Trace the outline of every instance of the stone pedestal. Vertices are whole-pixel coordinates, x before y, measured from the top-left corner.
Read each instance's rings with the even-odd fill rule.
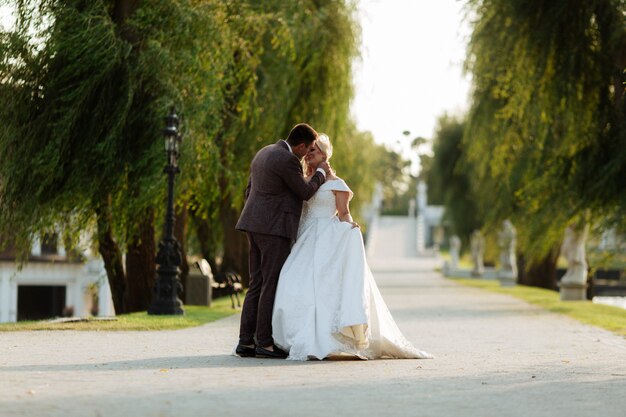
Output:
[[[516,285],[517,274],[512,270],[499,270],[497,273],[497,278],[500,283],[501,287],[512,287]]]
[[[560,297],[561,301],[578,301],[587,299],[586,295],[586,291],[588,286],[585,282],[585,284],[566,282],[559,283],[560,291]]]

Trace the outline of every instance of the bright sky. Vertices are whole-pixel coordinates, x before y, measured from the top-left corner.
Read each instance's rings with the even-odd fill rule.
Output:
[[[361,62],[356,63],[355,76],[356,95],[352,105],[352,112],[360,130],[372,132],[377,142],[389,144],[397,150],[409,151],[408,144],[402,132],[406,130],[410,131],[410,139],[420,136],[430,139],[438,117],[445,112],[452,113],[462,113],[468,108],[467,99],[470,82],[462,73],[462,64],[465,57],[465,45],[470,31],[467,23],[463,21],[463,1],[455,0],[359,0],[358,5],[362,31]]]

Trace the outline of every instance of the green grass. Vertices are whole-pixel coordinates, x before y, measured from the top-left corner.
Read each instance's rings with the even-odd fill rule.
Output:
[[[467,253],[462,253],[459,259],[459,263],[458,267],[462,269],[473,269],[473,263],[471,258],[471,254]],[[446,261],[451,262],[451,258],[450,254],[448,250],[443,250],[439,253],[442,260]]]
[[[622,336],[626,336],[626,309],[600,304],[595,304],[589,301],[560,301],[560,296],[558,292],[539,288],[520,285],[513,287],[501,287],[498,281],[473,279],[457,278],[451,277],[456,282],[465,285],[498,293],[510,295],[541,307],[552,312],[566,315],[587,324],[597,326],[616,333]]]
[[[148,315],[145,311],[117,316],[117,321],[103,321],[91,320],[82,322],[66,323],[52,323],[45,321],[22,321],[14,323],[0,323],[0,332],[17,331],[48,330],[108,331],[140,331],[169,330],[186,328],[198,326],[235,314],[239,311],[231,308],[231,302],[229,296],[213,300],[211,307],[201,306],[184,306],[185,314],[181,316],[160,316]]]

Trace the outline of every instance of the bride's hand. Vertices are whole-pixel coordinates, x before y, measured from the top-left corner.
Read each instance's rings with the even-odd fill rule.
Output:
[[[348,222],[352,225],[352,229],[356,228],[360,228],[360,225],[357,223],[353,221],[350,221],[352,222]]]

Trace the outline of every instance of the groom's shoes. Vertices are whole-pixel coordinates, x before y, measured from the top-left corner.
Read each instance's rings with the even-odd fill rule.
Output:
[[[271,351],[259,346],[256,347],[256,356],[259,357],[269,358],[284,359],[288,357],[288,353],[282,350],[276,346],[274,345],[272,350]]]
[[[240,356],[241,357],[255,357],[256,355],[256,351],[254,346],[252,347],[245,346],[240,344],[238,344],[235,351],[236,355]]]

